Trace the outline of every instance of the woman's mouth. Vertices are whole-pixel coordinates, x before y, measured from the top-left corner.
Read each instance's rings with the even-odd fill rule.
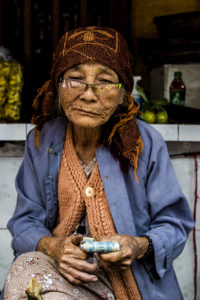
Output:
[[[89,115],[94,116],[99,116],[100,114],[95,112],[82,109],[78,108],[74,108],[72,109],[77,111],[81,114]]]

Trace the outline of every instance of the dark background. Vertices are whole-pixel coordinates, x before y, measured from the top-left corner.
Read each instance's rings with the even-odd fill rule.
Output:
[[[12,56],[22,64],[24,73],[23,103],[20,122],[29,122],[31,117],[32,109],[32,103],[37,91],[49,77],[52,55],[58,40],[62,34],[68,30],[83,26],[92,26],[96,25],[115,28],[123,34],[130,43],[130,23],[131,1],[127,0],[74,0],[72,1],[62,0],[0,0],[1,21],[0,28],[0,44],[7,48],[11,51]]]

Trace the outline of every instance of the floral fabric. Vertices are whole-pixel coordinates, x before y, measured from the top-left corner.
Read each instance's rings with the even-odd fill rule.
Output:
[[[52,258],[40,252],[30,252],[22,255],[14,261],[7,275],[5,286],[4,300],[22,300],[27,298],[25,291],[31,278],[33,277],[40,283],[43,288],[41,294],[42,300],[62,300],[73,299],[86,300],[91,299],[97,300],[101,299],[114,300],[115,298],[112,292],[112,288],[103,273],[103,271],[100,267],[96,274],[99,279],[97,282],[80,285],[73,285],[61,275],[55,262]]]

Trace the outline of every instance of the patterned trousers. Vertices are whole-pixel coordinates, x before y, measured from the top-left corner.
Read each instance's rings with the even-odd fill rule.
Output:
[[[42,286],[41,296],[43,300],[70,300],[74,299],[85,300],[92,299],[97,300],[101,299],[114,300],[115,298],[113,294],[112,289],[101,267],[95,274],[99,279],[97,282],[87,283],[80,285],[71,284],[68,280],[61,275],[55,262],[52,258],[40,252],[30,252],[22,255],[16,259],[9,269],[5,283],[5,287],[4,300],[17,300],[28,299],[25,291],[30,281],[33,276]]]

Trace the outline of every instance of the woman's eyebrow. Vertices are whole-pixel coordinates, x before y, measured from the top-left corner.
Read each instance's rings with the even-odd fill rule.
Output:
[[[99,75],[104,74],[106,74],[112,76],[115,74],[112,70],[108,70],[107,68],[103,66],[99,66],[98,69]],[[84,72],[84,70],[82,66],[80,65],[76,65],[78,66],[75,66],[67,71],[71,72],[70,71],[74,72],[72,71],[77,71]]]
[[[110,75],[114,75],[114,73],[106,68],[105,67],[101,67],[99,68],[102,74],[103,73]]]
[[[75,66],[74,67],[67,70],[68,71],[80,71],[81,70],[81,66],[79,65]]]

